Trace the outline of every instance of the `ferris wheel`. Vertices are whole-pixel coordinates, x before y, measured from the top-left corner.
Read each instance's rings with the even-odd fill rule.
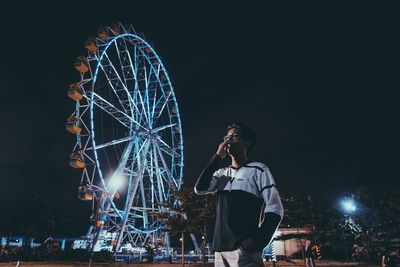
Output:
[[[123,244],[127,243],[142,247],[146,242],[165,241],[166,237],[161,231],[161,223],[151,215],[163,209],[162,203],[171,201],[170,189],[179,189],[182,183],[183,165],[183,146],[182,127],[178,105],[168,73],[159,57],[151,46],[130,27],[119,23],[100,28],[97,37],[90,37],[85,44],[88,54],[77,58],[75,68],[80,74],[80,81],[69,86],[68,95],[75,102],[75,110],[67,120],[66,129],[76,136],[76,142],[70,157],[70,166],[82,171],[78,195],[80,199],[93,202],[92,211],[93,226],[88,233],[92,236],[93,244],[101,247],[112,246],[115,251]]]

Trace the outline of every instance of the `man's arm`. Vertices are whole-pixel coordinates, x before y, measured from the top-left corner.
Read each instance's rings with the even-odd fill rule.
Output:
[[[246,243],[249,243],[250,247],[253,245],[256,250],[261,250],[271,242],[273,236],[281,221],[283,217],[283,208],[280,197],[273,178],[268,168],[265,166],[258,176],[257,183],[260,193],[265,203],[261,212],[259,220],[259,227],[254,233],[253,237],[254,245],[249,241],[244,240],[242,244],[242,248],[246,249]]]
[[[195,185],[194,189],[195,193],[202,195],[203,194],[208,194],[216,191],[217,181],[218,178],[215,173],[218,169],[219,164],[223,158],[225,158],[227,152],[228,144],[226,140],[220,144],[216,152],[210,160],[200,175]]]
[[[271,243],[274,234],[280,224],[282,218],[278,214],[271,212],[267,212],[266,214],[265,212],[265,217],[264,221],[259,228],[255,237],[255,242],[258,249],[258,250],[262,250],[263,248]]]
[[[278,214],[270,212],[264,213],[264,221],[258,229],[254,233],[252,238],[245,238],[241,243],[241,247],[246,251],[251,252],[258,251],[262,251],[265,246],[269,245],[272,240],[273,236],[281,221],[281,217]]]
[[[201,195],[211,193],[215,191],[218,177],[215,176],[215,173],[218,169],[219,163],[221,162],[221,158],[216,154],[214,154],[200,175],[195,185],[194,190],[196,193]]]

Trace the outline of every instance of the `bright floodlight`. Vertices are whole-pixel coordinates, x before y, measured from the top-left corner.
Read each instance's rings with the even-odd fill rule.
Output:
[[[123,177],[119,175],[114,175],[110,180],[108,186],[110,189],[117,190],[123,183]]]
[[[353,200],[351,199],[347,199],[342,201],[342,208],[343,208],[345,212],[355,212],[357,208]]]

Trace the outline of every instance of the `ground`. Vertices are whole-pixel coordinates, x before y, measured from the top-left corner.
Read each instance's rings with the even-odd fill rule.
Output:
[[[82,262],[71,262],[67,263],[63,262],[20,262],[19,266],[50,267],[79,267],[88,266],[88,263]],[[380,265],[371,265],[367,263],[351,262],[345,262],[326,260],[319,260],[315,262],[317,267],[323,266],[327,267],[350,266],[365,267],[363,266],[376,267]],[[137,264],[115,263],[110,264],[104,263],[96,263],[91,266],[96,267],[105,266],[120,267],[124,266],[137,267],[179,267],[182,265],[177,263],[173,264]],[[301,260],[295,260],[291,262],[283,261],[278,261],[276,265],[278,267],[282,266],[289,267],[293,267],[304,266],[304,262]],[[0,263],[0,266],[17,266],[17,262],[11,262],[9,263]],[[199,264],[185,264],[185,267],[203,267],[203,265]],[[273,263],[268,262],[264,264],[267,267],[271,267]],[[212,267],[213,263],[206,266],[208,267]]]

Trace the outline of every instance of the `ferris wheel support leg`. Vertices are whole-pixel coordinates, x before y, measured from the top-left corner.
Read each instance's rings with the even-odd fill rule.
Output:
[[[137,188],[138,188],[139,182],[143,177],[144,169],[145,164],[144,163],[139,171],[139,175],[135,181],[134,180],[134,185],[130,194],[130,197],[128,205],[125,210],[129,211],[131,209]],[[120,224],[120,229],[116,245],[114,248],[114,252],[118,251],[118,250],[123,239],[124,234],[126,227],[127,221],[129,216],[129,212],[126,212],[124,215],[123,219]],[[146,156],[148,152],[149,148],[149,144],[147,141],[146,146],[143,155],[144,155],[144,159],[146,162]]]
[[[170,250],[170,246],[169,233],[167,232],[165,233],[166,253],[167,257],[171,256]]]
[[[160,149],[156,141],[153,141],[154,146],[158,149],[157,150],[162,162],[168,173],[170,182],[175,187],[172,187],[176,189],[176,184],[172,181],[174,181],[172,175],[170,171],[168,171],[167,165],[164,159]],[[198,254],[200,253],[200,249],[195,236],[192,234],[190,235],[193,243],[195,247],[196,253]],[[186,213],[185,215],[185,219],[187,219]]]
[[[143,180],[141,179],[139,180],[140,190],[142,201],[143,209],[146,210],[147,210],[146,199],[144,193],[144,189]],[[148,220],[147,213],[144,213],[143,216],[143,226],[145,229],[148,225]]]
[[[194,234],[190,234],[192,241],[195,247],[196,253],[196,255],[200,255],[201,253],[200,247],[199,246],[197,242],[197,240]]]

